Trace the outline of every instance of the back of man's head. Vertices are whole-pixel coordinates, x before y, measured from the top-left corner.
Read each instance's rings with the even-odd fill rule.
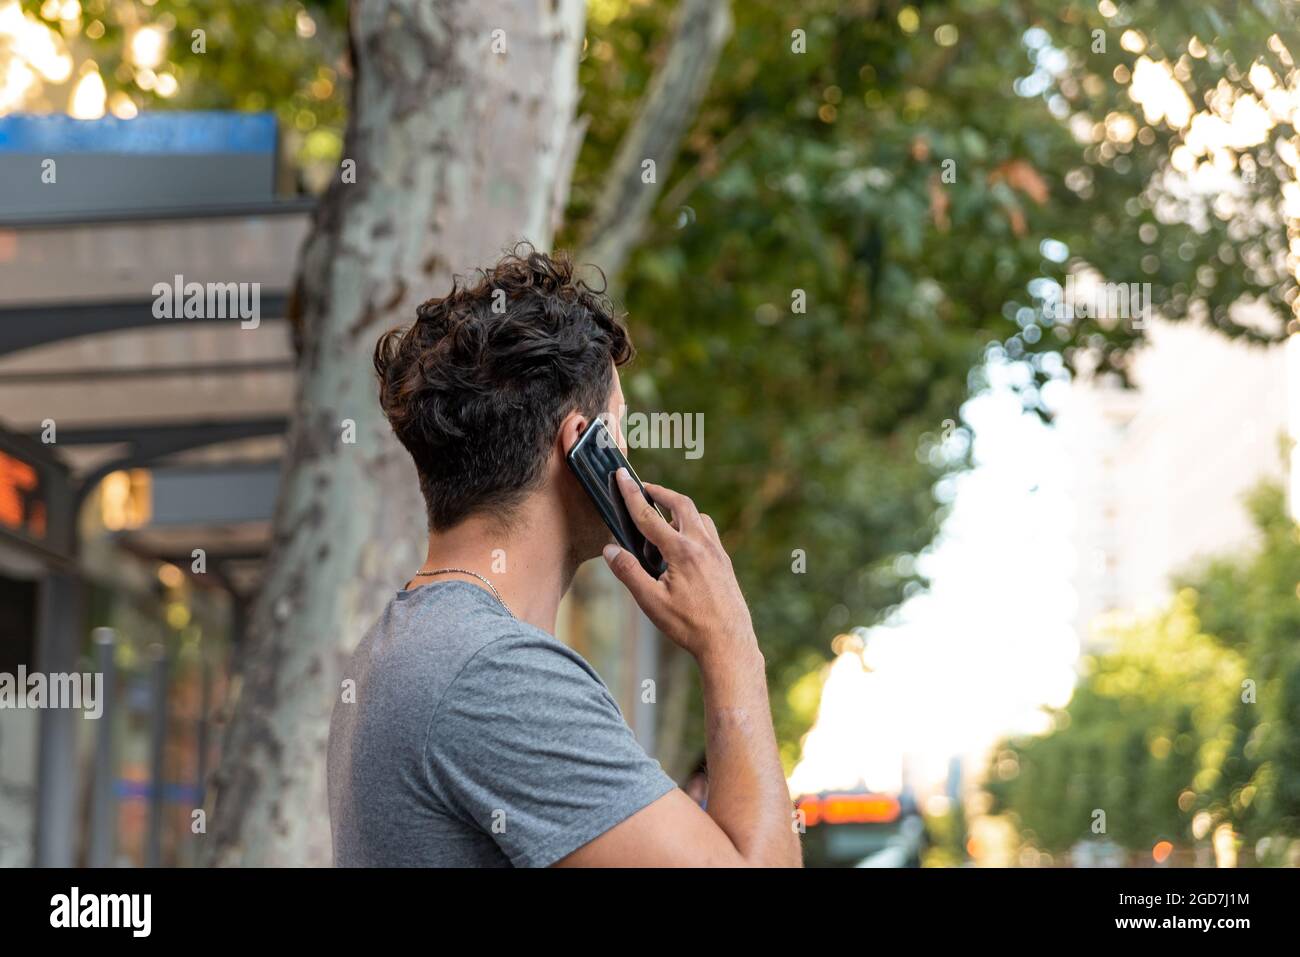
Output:
[[[574,410],[591,419],[606,410],[613,385],[613,369],[633,356],[632,344],[602,289],[593,289],[576,276],[573,262],[566,254],[547,255],[522,242],[492,267],[478,271],[471,285],[456,278],[449,295],[422,303],[413,326],[384,333],[376,345],[374,360],[379,379],[381,406],[399,440],[415,461],[432,531],[446,530],[475,512],[488,512],[508,521],[514,509],[538,483],[564,417]]]

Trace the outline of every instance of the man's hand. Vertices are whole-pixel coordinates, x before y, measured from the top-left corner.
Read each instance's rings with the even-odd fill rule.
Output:
[[[621,468],[617,480],[632,518],[646,538],[660,549],[668,568],[657,581],[646,572],[633,555],[615,545],[606,548],[606,560],[657,629],[695,656],[700,666],[704,698],[709,787],[707,815],[678,788],[564,859],[565,866],[607,866],[616,864],[712,866],[716,865],[801,866],[801,849],[771,719],[764,668],[747,607],[713,521],[685,495],[646,482],[646,489],[656,501],[672,510],[671,525],[644,498],[633,479]]]
[[[691,498],[660,485],[644,483],[653,500],[671,510],[671,525],[645,499],[625,469],[619,469],[617,481],[632,518],[644,536],[659,549],[668,567],[658,581],[649,575],[632,554],[612,543],[603,552],[615,576],[624,584],[652,623],[665,635],[691,653],[702,665],[711,660],[742,660],[759,655],[751,617],[712,518],[699,512]]]

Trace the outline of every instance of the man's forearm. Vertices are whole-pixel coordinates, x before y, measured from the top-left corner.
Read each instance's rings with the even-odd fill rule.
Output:
[[[758,866],[801,866],[801,846],[793,825],[792,806],[778,753],[769,702],[763,658],[756,648],[730,658],[700,660],[706,719],[706,748],[709,784],[707,810],[747,863]]]

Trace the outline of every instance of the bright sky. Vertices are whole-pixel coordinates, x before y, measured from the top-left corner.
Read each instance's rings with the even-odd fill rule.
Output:
[[[964,422],[974,431],[974,469],[952,479],[956,488],[953,507],[932,549],[918,560],[918,569],[932,580],[932,588],[906,601],[893,621],[869,630],[863,658],[872,671],[864,672],[855,654],[838,656],[825,687],[819,717],[790,781],[793,793],[854,786],[861,780],[870,788],[897,789],[904,761],[916,787],[943,782],[951,756],[963,755],[966,776],[979,772],[986,750],[1007,732],[1042,730],[1044,704],[1063,706],[1072,691],[1079,646],[1073,625],[1075,599],[1071,581],[1076,558],[1070,535],[1073,515],[1069,492],[1069,463],[1058,432],[1024,411],[1011,386],[1024,368],[1002,364],[989,369],[992,387],[963,406]]]

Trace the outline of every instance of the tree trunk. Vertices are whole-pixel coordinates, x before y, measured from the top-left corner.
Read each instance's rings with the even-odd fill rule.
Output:
[[[395,441],[378,407],[371,350],[380,331],[412,320],[416,303],[445,291],[452,273],[494,260],[503,247],[523,237],[546,249],[567,189],[584,13],[583,0],[370,0],[352,5],[350,30],[355,83],[341,175],[325,196],[304,250],[295,304],[299,378],[266,579],[253,609],[250,638],[215,786],[216,796],[205,861],[223,865],[327,865],[332,860],[324,766],[329,720],[350,651],[396,588],[417,568],[424,555],[425,515],[409,457]]]

